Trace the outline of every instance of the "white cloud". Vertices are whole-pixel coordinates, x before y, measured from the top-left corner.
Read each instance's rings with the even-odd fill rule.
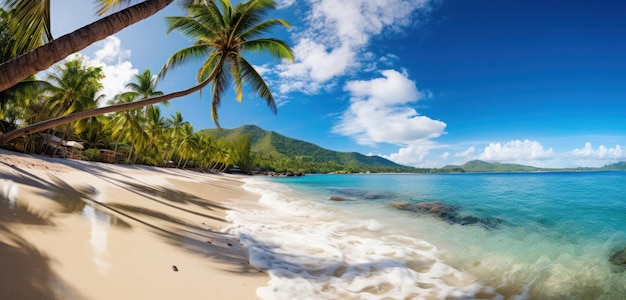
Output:
[[[626,158],[626,156],[619,144],[612,148],[608,148],[601,144],[597,149],[593,149],[593,148],[590,142],[587,142],[583,148],[579,149],[575,149],[571,151],[572,155],[579,158],[596,159],[621,159]]]
[[[272,71],[270,67],[268,67],[268,64],[264,64],[262,65],[253,65],[253,67],[256,71],[260,75],[263,77],[263,75],[268,74],[270,74]]]
[[[332,131],[338,134],[351,137],[360,144],[373,146],[379,143],[387,143],[402,146],[397,152],[384,157],[401,164],[410,165],[417,165],[424,161],[425,156],[433,149],[440,147],[431,140],[444,134],[446,123],[421,115],[409,105],[424,98],[423,94],[418,90],[414,82],[408,78],[408,74],[392,70],[381,71],[383,77],[367,80],[350,81],[345,84],[344,89],[351,94],[349,107],[344,111],[337,124],[333,127]]]
[[[461,152],[455,153],[454,157],[466,157],[473,153],[475,151],[475,147],[474,146],[470,146],[469,148]]]
[[[118,37],[114,36],[110,36],[105,39],[97,43],[96,46],[100,46],[101,48],[95,51],[95,59],[104,63],[117,64],[121,63],[126,58],[130,58],[131,54],[131,51],[122,49],[121,45],[121,41]]]
[[[351,94],[350,105],[340,118],[339,122],[332,129],[334,133],[354,138],[359,144],[372,145],[379,143],[388,143],[402,145],[409,145],[421,140],[427,140],[438,137],[443,134],[446,124],[440,121],[431,119],[425,116],[420,116],[417,111],[408,105],[421,99],[422,95],[417,89],[414,82],[409,79],[407,74],[391,70],[382,71],[383,78],[378,78],[367,81],[352,81],[347,83],[344,89]]]
[[[297,1],[295,0],[278,0],[277,2],[276,0],[277,8],[279,9],[286,8],[291,6]]]
[[[538,141],[523,140],[525,141],[518,140],[514,140],[504,144],[498,143],[490,143],[479,156],[479,159],[489,161],[507,162],[527,164],[530,162],[538,161],[553,158],[554,154],[552,148],[546,150]]]
[[[427,139],[417,140],[409,144],[404,147],[399,149],[397,153],[395,153],[388,155],[384,155],[383,157],[400,164],[412,166],[425,166],[426,161],[426,157],[432,150],[441,147],[432,141]]]
[[[280,91],[300,91],[306,93],[315,93],[326,83],[331,80],[361,66],[366,61],[375,61],[371,54],[364,50],[374,36],[381,34],[384,30],[399,31],[409,26],[415,20],[413,16],[417,10],[428,8],[429,0],[394,0],[382,1],[360,0],[343,1],[337,0],[309,0],[310,11],[309,15],[305,16],[306,30],[297,33],[297,39],[294,49],[296,63],[279,66],[279,75],[284,83]],[[372,70],[376,67],[375,63],[367,63],[363,69]],[[382,60],[388,63],[390,60]]]

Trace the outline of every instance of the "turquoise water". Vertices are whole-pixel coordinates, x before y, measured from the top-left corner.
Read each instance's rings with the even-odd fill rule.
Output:
[[[623,268],[610,263],[609,258],[615,250],[626,248],[626,172],[569,173],[455,174],[438,175],[404,174],[322,175],[281,178],[254,178],[248,181],[248,188],[263,195],[258,208],[244,209],[230,216],[236,225],[234,229],[251,248],[252,264],[269,272],[272,278],[269,286],[259,289],[259,295],[266,299],[505,299],[626,299],[626,273]],[[451,209],[442,214],[429,214],[413,205],[423,202],[438,202]],[[339,197],[346,201],[330,201],[329,197]]]

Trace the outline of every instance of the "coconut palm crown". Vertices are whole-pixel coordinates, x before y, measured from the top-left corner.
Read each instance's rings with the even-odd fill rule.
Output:
[[[197,74],[198,84],[211,82],[212,105],[211,114],[216,126],[220,128],[217,111],[226,88],[233,82],[237,100],[242,102],[243,90],[243,82],[247,83],[256,94],[265,101],[272,112],[276,114],[276,104],[273,96],[268,86],[261,76],[247,60],[241,54],[245,52],[267,52],[277,58],[294,61],[292,50],[285,42],[274,38],[265,38],[261,35],[268,32],[275,26],[282,25],[289,29],[289,24],[281,19],[275,19],[263,20],[269,11],[276,7],[276,3],[271,0],[251,0],[239,3],[234,7],[229,0],[219,0],[219,6],[216,0],[189,0],[185,2],[189,13],[185,16],[167,17],[168,33],[177,30],[195,42],[192,45],[176,52],[168,59],[162,68],[159,77],[164,77],[168,70],[192,60],[205,59]]]

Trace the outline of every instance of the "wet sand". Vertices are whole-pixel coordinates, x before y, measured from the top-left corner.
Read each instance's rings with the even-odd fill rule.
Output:
[[[256,288],[267,285],[270,276],[248,266],[247,252],[234,237],[221,231],[230,224],[223,218],[229,205],[255,202],[259,196],[242,190],[240,177],[232,175],[208,174],[172,169],[107,164],[33,156],[0,150],[0,299],[257,299]]]

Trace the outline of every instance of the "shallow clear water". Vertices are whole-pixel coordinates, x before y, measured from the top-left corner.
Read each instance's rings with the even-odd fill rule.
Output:
[[[284,178],[251,178],[245,187],[263,195],[259,207],[243,209],[230,213],[229,218],[235,223],[232,229],[251,250],[251,264],[267,271],[273,279],[267,287],[259,289],[259,295],[266,299],[473,299],[620,299],[626,295],[626,273],[623,268],[610,264],[609,259],[614,250],[626,247],[626,172],[595,172],[589,173],[448,174],[444,175],[398,174],[336,175],[312,175]],[[448,205],[449,211],[437,214],[428,214],[413,205],[421,202],[438,202]],[[329,197],[340,197],[346,201],[330,201]]]

